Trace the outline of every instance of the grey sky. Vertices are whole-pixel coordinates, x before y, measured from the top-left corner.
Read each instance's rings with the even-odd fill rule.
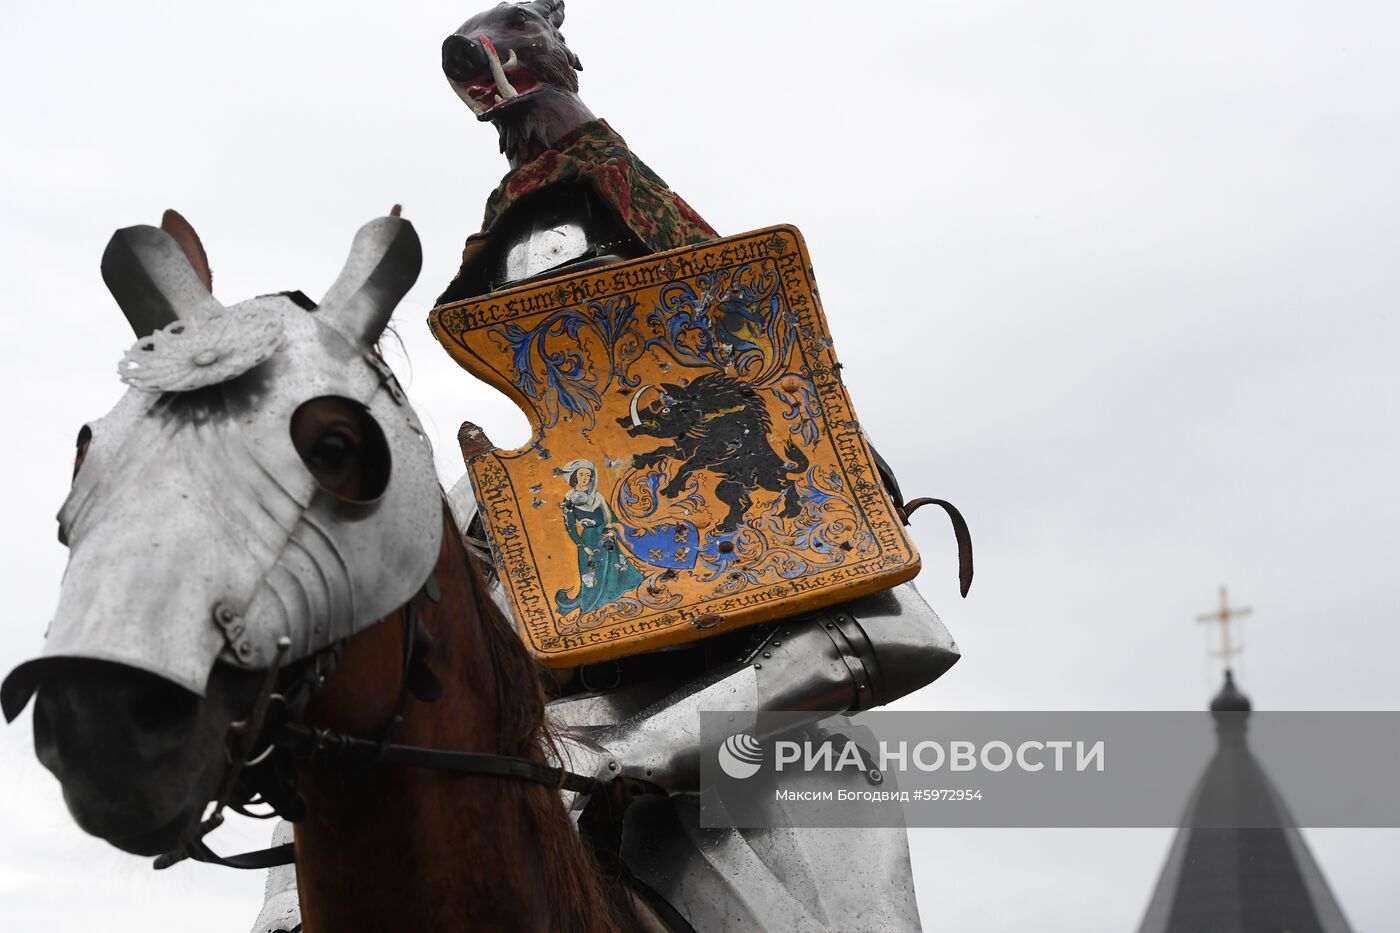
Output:
[[[1393,661],[1400,650],[1400,506],[1396,433],[1400,203],[1400,8],[1386,2],[969,0],[879,5],[726,0],[690,4],[571,0],[565,32],[585,63],[583,98],[722,233],[791,221],[805,232],[856,410],[909,493],[954,499],[972,523],[979,571],[969,600],[956,597],[954,544],[938,514],[917,517],[923,588],[965,650],[963,663],[904,708],[1199,709],[1218,679],[1193,616],[1212,607],[1220,582],[1256,610],[1243,632],[1242,685],[1262,708],[1395,709],[1400,702]],[[318,296],[334,278],[357,226],[400,201],[425,242],[425,272],[395,319],[412,363],[394,360],[434,435],[443,478],[460,476],[454,429],[469,417],[507,447],[527,436],[522,414],[453,366],[422,323],[505,166],[491,131],[471,120],[438,71],[439,41],[478,6],[443,3],[208,2],[50,3],[10,0],[0,46],[5,326],[10,334],[0,405],[9,436],[0,574],[11,605],[0,627],[0,668],[36,652],[65,561],[53,533],[79,425],[105,412],[120,392],[114,366],[131,336],[97,275],[110,232],[178,207],[204,235],[223,300],[294,287]],[[79,833],[30,752],[29,715],[0,736],[0,919],[8,929],[245,931],[260,906],[262,877],[189,865],[163,875]],[[926,929],[1102,933],[1134,929],[1170,840],[1167,831],[918,831],[913,844]],[[1307,834],[1357,930],[1393,930],[1400,831]],[[264,826],[232,826],[222,847],[264,844]]]

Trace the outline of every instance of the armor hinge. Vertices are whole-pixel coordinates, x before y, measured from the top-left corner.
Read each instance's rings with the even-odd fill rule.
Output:
[[[215,605],[213,612],[214,623],[219,629],[226,643],[240,664],[249,664],[253,660],[254,648],[248,636],[247,626],[242,616],[228,605],[221,602]]]

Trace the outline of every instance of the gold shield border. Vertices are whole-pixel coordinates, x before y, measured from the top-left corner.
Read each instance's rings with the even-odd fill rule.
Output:
[[[468,466],[502,582],[528,646],[542,664],[556,669],[621,657],[702,638],[715,633],[801,613],[876,592],[913,578],[920,568],[918,556],[884,488],[847,393],[819,299],[805,242],[794,226],[780,225],[592,270],[512,288],[433,308],[428,321],[436,338],[459,364],[512,399],[528,416],[535,435],[517,451],[486,450],[472,457]],[[530,493],[512,482],[512,468],[533,452],[537,460],[545,449],[544,412],[502,372],[487,363],[471,348],[472,334],[505,324],[520,325],[565,309],[587,298],[639,292],[703,273],[762,260],[772,261],[780,275],[783,300],[797,316],[795,352],[806,362],[836,462],[876,544],[875,555],[792,579],[753,586],[740,593],[700,598],[583,631],[562,631],[551,598],[541,582],[537,559],[526,529]],[[549,444],[558,448],[560,438],[550,434]],[[557,459],[567,459],[570,453],[560,447]]]

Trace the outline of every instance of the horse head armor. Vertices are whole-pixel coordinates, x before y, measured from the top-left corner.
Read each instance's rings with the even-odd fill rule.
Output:
[[[376,219],[359,230],[346,266],[318,306],[296,292],[268,295],[226,307],[214,299],[190,252],[162,229],[141,225],[116,232],[103,256],[102,275],[139,338],[117,367],[129,389],[108,415],[82,429],[79,470],[59,515],[60,537],[71,551],[58,605],[41,657],[16,667],[0,689],[5,715],[13,720],[32,696],[49,666],[67,659],[98,659],[146,671],[202,696],[216,660],[250,671],[310,656],[368,627],[411,598],[431,573],[441,546],[441,499],[429,441],[375,347],[396,305],[417,278],[422,250],[411,224],[395,216]],[[335,471],[352,444],[366,465],[350,486],[334,483]],[[333,427],[311,437],[303,426],[312,410],[331,413],[316,421]]]

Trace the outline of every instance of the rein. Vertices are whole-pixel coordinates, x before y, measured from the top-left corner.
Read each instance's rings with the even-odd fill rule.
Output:
[[[186,859],[238,869],[256,870],[295,863],[294,842],[224,857],[212,851],[202,839],[225,822],[221,811],[226,805],[249,817],[265,819],[281,814],[294,821],[306,812],[287,775],[274,768],[275,790],[264,787],[262,797],[274,807],[273,814],[253,813],[229,801],[243,769],[264,766],[277,750],[297,761],[317,761],[354,768],[394,765],[513,780],[589,795],[605,793],[610,782],[513,756],[392,744],[389,739],[402,723],[402,717],[396,715],[374,740],[284,720],[264,729],[273,700],[285,709],[299,709],[325,678],[319,656],[288,692],[292,699],[274,691],[289,642],[284,638],[274,665],[270,668],[249,720],[231,725],[231,731],[243,737],[241,752],[236,751],[212,813],[177,848],[157,858],[152,867],[161,871]],[[441,686],[423,661],[433,644],[418,612],[420,596],[436,602],[441,594],[433,575],[404,608],[405,667],[401,690],[429,703],[441,696]],[[266,745],[255,757],[249,754],[262,732],[270,732]],[[340,644],[327,652],[338,657]]]

